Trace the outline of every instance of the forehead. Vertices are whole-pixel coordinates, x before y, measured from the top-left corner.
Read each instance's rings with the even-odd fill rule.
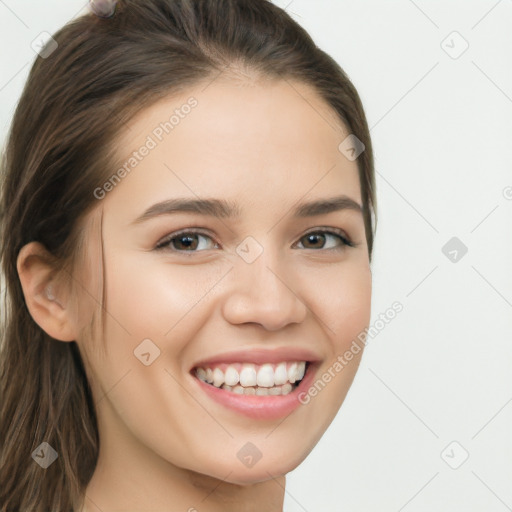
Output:
[[[348,160],[337,147],[350,133],[336,114],[309,85],[289,80],[273,80],[253,82],[219,78],[197,85],[180,94],[174,94],[141,111],[120,134],[116,143],[116,152],[120,167],[125,169],[122,180],[106,198],[110,201],[122,200],[126,214],[151,202],[186,196],[221,197],[251,204],[257,209],[265,205],[291,205],[305,195],[311,198],[345,194],[361,202],[357,162]]]

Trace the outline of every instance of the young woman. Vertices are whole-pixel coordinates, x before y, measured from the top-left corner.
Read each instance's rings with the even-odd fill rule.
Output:
[[[2,265],[7,291],[0,361],[0,510],[109,512],[114,511],[282,511],[286,475],[304,460],[336,416],[354,377],[363,351],[352,349],[369,323],[371,300],[371,257],[375,218],[374,169],[369,131],[359,96],[345,73],[285,11],[265,0],[122,0],[114,6],[78,18],[54,34],[34,64],[13,119],[2,168]]]

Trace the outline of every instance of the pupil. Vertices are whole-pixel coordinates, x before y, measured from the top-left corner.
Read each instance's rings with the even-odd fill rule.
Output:
[[[314,234],[310,234],[309,236],[308,234],[308,241],[313,243],[314,244],[315,240],[315,238],[317,242],[321,235],[322,237],[323,235]]]
[[[184,245],[186,248],[190,248],[191,244],[193,245],[194,244],[194,240],[192,236],[182,236],[178,239],[180,243],[184,243],[182,242],[185,241]],[[195,247],[196,246],[192,247],[195,248]]]

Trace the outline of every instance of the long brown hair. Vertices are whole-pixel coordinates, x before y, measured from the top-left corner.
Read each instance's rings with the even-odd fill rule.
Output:
[[[348,129],[366,146],[357,159],[359,171],[366,233],[370,260],[376,219],[373,152],[365,114],[356,89],[340,66],[317,46],[305,31],[286,12],[266,0],[120,0],[112,17],[100,17],[91,13],[73,20],[53,35],[58,46],[35,60],[14,115],[1,166],[1,261],[5,282],[5,304],[0,351],[0,511],[72,511],[83,505],[83,494],[96,466],[99,444],[95,408],[77,342],[62,343],[45,333],[29,314],[16,267],[18,253],[24,245],[34,240],[43,244],[53,256],[56,268],[71,268],[84,247],[81,221],[98,203],[93,191],[107,180],[114,166],[113,147],[121,127],[142,109],[172,93],[189,87],[228,68],[245,69],[270,77],[292,78],[312,86],[335,112]],[[36,464],[30,455],[44,440],[58,453],[58,458],[46,470]]]

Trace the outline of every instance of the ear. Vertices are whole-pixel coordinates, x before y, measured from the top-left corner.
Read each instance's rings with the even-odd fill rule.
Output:
[[[53,338],[62,341],[74,341],[76,337],[76,330],[73,317],[69,308],[68,293],[64,286],[53,278],[58,273],[52,264],[53,257],[40,242],[30,242],[20,250],[17,260],[17,270],[28,309],[35,322],[48,334]]]

